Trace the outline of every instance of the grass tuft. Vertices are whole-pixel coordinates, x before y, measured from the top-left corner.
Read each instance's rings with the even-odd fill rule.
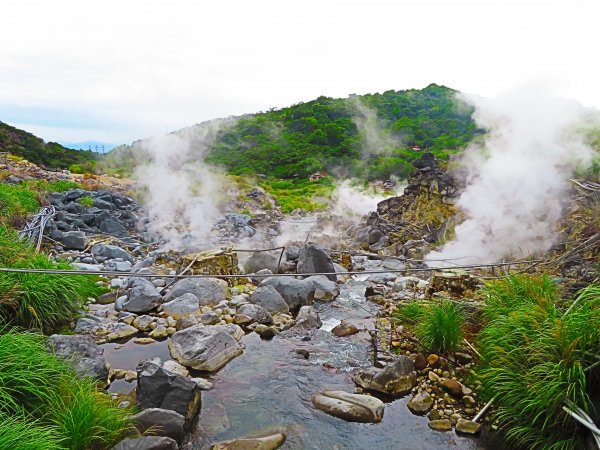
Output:
[[[37,421],[29,420],[22,420],[6,415],[0,415],[0,449],[23,450],[63,450],[64,446],[60,442],[59,438],[51,427],[40,425]]]

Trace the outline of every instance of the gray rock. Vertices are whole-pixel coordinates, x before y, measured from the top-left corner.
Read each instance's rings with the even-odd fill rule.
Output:
[[[166,371],[156,361],[141,361],[137,367],[137,388],[136,390],[137,402],[141,409],[154,408],[160,408],[175,411],[185,418],[186,427],[192,421],[200,409],[201,403],[201,397],[200,390],[196,383],[178,374]]]
[[[292,245],[286,247],[286,260],[289,261],[294,261],[298,259],[299,258],[300,248],[296,246]]]
[[[131,270],[132,266],[131,262],[127,261],[110,260],[105,263],[105,266],[106,270],[127,272]]]
[[[430,420],[428,424],[430,428],[436,431],[448,431],[452,430],[452,424],[450,420],[446,419],[438,419],[434,420]]]
[[[310,281],[297,279],[289,277],[271,277],[264,280],[260,283],[260,287],[267,286],[273,286],[286,302],[290,310],[291,311],[296,312],[303,306],[313,304],[314,296],[314,283]]]
[[[103,262],[109,259],[121,258],[124,261],[134,262],[131,256],[127,251],[116,245],[101,244],[97,244],[92,247],[92,254],[96,260],[96,261]]]
[[[133,423],[139,432],[148,435],[167,436],[181,443],[185,436],[185,418],[180,414],[171,410],[160,408],[148,408],[131,417]]]
[[[293,328],[302,328],[307,329],[320,328],[322,325],[322,321],[321,321],[317,312],[312,306],[305,306],[301,307],[296,319],[296,323]]]
[[[212,329],[225,332],[235,339],[236,341],[240,341],[245,335],[243,329],[239,326],[235,324],[226,324],[222,325],[216,325],[211,327]]]
[[[155,321],[155,317],[148,315],[141,315],[143,316],[135,317],[132,324],[132,325],[141,331],[150,331],[152,328],[151,324]]]
[[[104,325],[97,320],[85,317],[82,318],[78,319],[74,330],[76,333],[85,334],[93,334],[100,328]]]
[[[109,323],[106,327],[108,331],[106,338],[107,341],[112,341],[120,339],[131,336],[138,333],[138,329],[130,325],[120,322],[115,323]]]
[[[200,314],[200,303],[197,296],[191,293],[187,293],[163,304],[163,310],[166,314],[172,316],[175,320],[192,315]]]
[[[421,391],[414,396],[408,403],[407,405],[410,411],[418,415],[424,415],[430,410],[433,405],[434,399],[430,394],[425,391]]]
[[[342,391],[326,391],[322,393],[313,395],[311,399],[314,406],[323,411],[329,414],[343,419],[348,421],[366,423],[376,423],[381,421],[383,417],[384,407],[384,403],[380,400],[374,397],[366,395],[349,393]]]
[[[230,440],[214,444],[211,448],[211,450],[274,450],[280,447],[285,442],[286,438],[285,434],[281,433],[260,437],[246,438]]]
[[[176,441],[168,437],[158,436],[145,436],[138,438],[131,438],[125,439],[113,447],[112,450],[178,450],[178,445]]]
[[[252,323],[256,322],[267,325],[272,323],[273,321],[271,314],[267,310],[261,306],[256,304],[246,304],[241,306],[238,310],[238,314],[246,315],[252,319]]]
[[[143,278],[142,278],[133,278],[130,284],[130,288],[127,294],[127,299],[123,304],[122,310],[137,313],[150,311],[158,306],[162,302],[162,298],[155,286],[148,280]]]
[[[204,313],[199,315],[198,318],[199,322],[204,325],[214,325],[218,323],[221,319],[220,319],[219,315],[214,312],[210,311],[211,312]]]
[[[60,239],[61,244],[63,245],[65,249],[83,250],[87,247],[88,241],[86,237],[84,232],[80,231],[69,231],[64,233]]]
[[[300,250],[297,267],[297,273],[328,273],[335,272],[335,268],[331,257],[321,248],[315,244],[309,243],[305,245]],[[336,275],[326,275],[332,281],[336,281]]]
[[[339,337],[346,337],[355,334],[359,332],[358,328],[354,325],[343,320],[342,319],[341,323],[334,327],[331,331],[334,336]]]
[[[456,432],[459,433],[467,434],[471,435],[475,435],[479,433],[481,428],[481,424],[470,420],[467,420],[463,418],[459,418],[456,424]]]
[[[315,289],[314,296],[315,300],[326,301],[330,301],[336,298],[340,293],[339,289],[337,284],[329,279],[323,275],[317,275],[306,278],[307,281],[311,281],[314,285]]]
[[[88,192],[84,190],[80,189],[71,189],[65,193],[63,197],[64,201],[68,202],[73,201],[87,194],[88,194]]]
[[[398,356],[383,369],[378,371],[361,371],[356,375],[354,380],[356,384],[365,389],[380,392],[388,395],[397,397],[407,394],[416,384],[416,373],[414,370],[414,362],[407,356]]]
[[[272,252],[262,252],[252,253],[250,257],[244,262],[244,272],[248,274],[257,272],[263,269],[269,269],[273,273],[277,273],[278,269],[278,265],[280,256],[280,250],[276,253]]]
[[[242,350],[236,339],[226,332],[215,327],[206,327],[202,325],[196,325],[174,333],[170,340],[169,347],[172,357],[185,366],[204,371],[216,371],[232,359],[241,354]]]
[[[289,314],[289,307],[283,298],[273,286],[267,285],[256,289],[250,298],[250,302],[254,304],[262,307],[271,313],[280,313]]]
[[[178,281],[175,283],[166,297],[166,300],[169,301],[188,293],[194,294],[198,299],[200,305],[215,305],[226,299],[226,295],[228,287],[227,283],[222,280],[214,278],[187,278]]]
[[[108,380],[109,370],[109,366],[103,355],[103,350],[94,341],[90,336],[78,335],[55,335],[49,337],[47,342],[50,349],[59,357],[69,360],[71,364],[80,376],[89,376],[104,381]]]
[[[105,210],[111,210],[116,209],[114,205],[108,201],[102,199],[96,198],[93,202],[93,206],[100,209]]]

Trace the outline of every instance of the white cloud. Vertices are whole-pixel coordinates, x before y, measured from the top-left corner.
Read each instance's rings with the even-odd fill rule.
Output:
[[[425,86],[432,82],[491,97],[522,83],[543,78],[557,94],[575,97],[584,104],[600,107],[600,66],[596,58],[600,44],[600,31],[594,22],[600,8],[591,0],[531,2],[514,0],[401,2],[397,1],[306,1],[299,3],[270,0],[209,2],[187,1],[170,2],[75,0],[9,0],[3,3],[0,29],[0,106],[4,112],[13,105],[61,111],[95,113],[132,131],[118,134],[128,141],[216,117],[253,112],[309,100],[319,95],[337,96]],[[106,140],[114,130],[104,128],[89,138]]]

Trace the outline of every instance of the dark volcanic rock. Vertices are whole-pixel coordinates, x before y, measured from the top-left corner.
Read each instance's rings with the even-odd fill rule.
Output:
[[[127,298],[123,305],[123,310],[125,311],[137,313],[150,311],[158,306],[162,302],[162,298],[155,286],[148,280],[144,278],[133,278],[130,284],[130,288],[127,294]]]
[[[91,336],[83,335],[53,335],[48,338],[48,347],[59,357],[69,360],[79,375],[84,376],[91,376],[97,379],[104,381],[108,380],[109,370],[109,366],[105,360],[103,355],[103,351],[94,341]]]
[[[301,274],[306,273],[328,273],[335,272],[335,268],[331,257],[321,248],[315,244],[311,243],[308,243],[300,250],[297,267],[297,273]],[[331,280],[335,282],[337,278],[336,275],[326,275]]]
[[[61,244],[63,245],[65,249],[83,250],[87,247],[88,241],[86,237],[84,232],[80,231],[66,231],[60,239]]]
[[[289,307],[283,298],[273,286],[267,285],[258,288],[254,291],[250,298],[251,303],[261,306],[271,313],[280,313],[289,314]]]
[[[260,283],[260,286],[273,286],[278,293],[282,296],[291,311],[296,312],[303,306],[312,304],[314,299],[314,293],[315,287],[313,282],[305,280],[301,280],[289,277],[271,277],[264,280]]]
[[[178,446],[176,441],[168,437],[156,436],[146,436],[138,438],[130,438],[122,441],[112,448],[112,450],[177,450]]]
[[[148,408],[131,417],[131,419],[139,432],[148,435],[166,436],[180,442],[185,438],[185,418],[180,414],[172,410],[157,408]]]
[[[175,283],[166,297],[166,301],[174,299],[188,293],[195,295],[198,299],[200,305],[215,305],[226,299],[227,283],[222,280],[214,278],[187,278],[178,281]]]
[[[400,356],[396,358],[383,369],[378,371],[362,371],[357,374],[354,380],[356,384],[365,389],[379,392],[396,397],[404,395],[409,392],[416,384],[416,374],[413,361],[408,357],[404,356]]]

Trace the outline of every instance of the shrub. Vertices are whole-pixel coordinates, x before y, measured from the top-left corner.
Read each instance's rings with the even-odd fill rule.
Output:
[[[80,164],[73,164],[68,167],[68,169],[69,171],[76,174],[82,174],[85,172]]]
[[[60,448],[76,450],[109,448],[122,436],[128,425],[124,418],[131,413],[130,409],[119,408],[106,393],[99,390],[93,378],[78,378],[73,369],[66,363],[47,352],[45,336],[35,333],[4,329],[0,334],[0,411],[5,414],[17,415],[23,417],[23,421],[28,424],[43,425],[39,437],[53,442],[52,436],[61,443]],[[6,426],[6,439],[12,439],[9,433],[20,424],[8,422]],[[29,448],[43,449],[56,447],[43,446]],[[2,441],[2,430],[0,426],[0,444]]]
[[[483,394],[489,398],[495,397],[495,417],[506,432],[506,439],[515,446],[523,448],[574,449],[582,448],[582,428],[561,409],[568,398],[584,410],[589,411],[589,400],[586,392],[587,380],[585,368],[593,364],[600,345],[600,286],[591,286],[582,291],[567,313],[556,306],[557,299],[556,290],[549,277],[512,276],[504,280],[491,284],[485,289],[486,303],[484,310],[486,323],[479,336],[479,351],[482,356],[478,369],[478,375],[483,384],[484,390]]]
[[[441,303],[435,304],[426,310],[422,317],[420,322],[415,331],[417,336],[423,345],[435,351],[440,352],[454,351],[459,347],[462,339],[463,314],[459,306],[449,300],[443,300]]]
[[[102,290],[95,282],[97,277],[77,275],[59,275],[39,273],[0,273],[0,317],[4,322],[29,328],[35,328],[47,330],[53,329],[76,316],[89,297],[100,294]],[[13,230],[0,226],[0,264],[5,267],[47,269],[72,269],[71,265],[65,262],[59,262],[51,261],[46,255],[34,253],[33,249],[26,241],[21,241]]]

